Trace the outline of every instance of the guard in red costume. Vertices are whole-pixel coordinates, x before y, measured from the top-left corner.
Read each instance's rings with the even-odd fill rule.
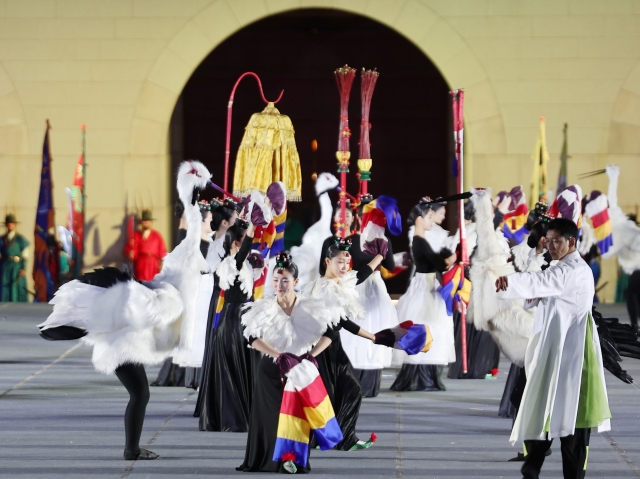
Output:
[[[149,210],[143,210],[140,223],[141,231],[136,231],[126,246],[124,253],[133,263],[135,276],[138,280],[151,281],[156,274],[160,272],[162,260],[167,253],[167,251],[164,240],[158,231],[152,229],[152,212]]]

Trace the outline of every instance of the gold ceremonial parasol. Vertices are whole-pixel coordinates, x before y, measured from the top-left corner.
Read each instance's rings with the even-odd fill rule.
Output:
[[[273,102],[269,102],[263,111],[252,115],[238,150],[235,165],[233,194],[242,197],[246,196],[250,191],[255,189],[264,194],[271,183],[280,181],[285,184],[288,201],[301,201],[301,175],[300,160],[295,141],[293,125],[289,117],[281,114]]]

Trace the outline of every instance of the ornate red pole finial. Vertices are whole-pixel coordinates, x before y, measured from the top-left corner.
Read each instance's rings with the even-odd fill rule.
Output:
[[[349,140],[351,133],[348,120],[348,108],[350,92],[356,75],[356,70],[346,65],[337,69],[334,73],[340,95],[340,121],[338,145],[336,156],[338,163],[338,171],[340,174],[340,183],[341,187],[340,198],[341,215],[340,213],[339,235],[343,238],[347,236],[346,213],[346,173],[349,172],[349,161],[350,157]]]
[[[379,74],[375,68],[372,70],[362,70],[361,75],[361,106],[360,148],[358,162],[360,186],[360,196],[368,194],[368,183],[371,178],[371,172],[372,162],[370,150],[370,141],[369,132],[371,128],[371,124],[369,121],[371,100]]]

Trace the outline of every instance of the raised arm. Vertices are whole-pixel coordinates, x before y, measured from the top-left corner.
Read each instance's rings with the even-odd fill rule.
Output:
[[[236,267],[239,272],[252,249],[251,248],[253,241],[253,234],[254,232],[252,227],[250,227],[245,236],[243,240],[242,244],[235,257],[236,261]]]
[[[543,271],[515,273],[498,279],[496,283],[499,298],[504,299],[522,299],[539,298],[557,296],[564,290],[566,278],[563,268],[556,266]]]

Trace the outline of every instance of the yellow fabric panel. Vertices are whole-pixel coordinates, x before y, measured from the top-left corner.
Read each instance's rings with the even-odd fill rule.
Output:
[[[328,420],[335,416],[333,407],[327,394],[323,400],[316,408],[306,407],[303,408],[312,429],[319,429],[325,427]]]
[[[263,112],[252,115],[237,153],[234,175],[234,195],[239,196],[246,196],[250,190],[256,189],[264,194],[271,183],[277,181],[282,181],[286,188],[288,201],[301,201],[301,176],[300,161],[295,140],[293,125],[289,117],[280,113],[273,104],[269,103]]]
[[[308,422],[300,418],[286,414],[280,413],[278,425],[277,436],[283,438],[305,443],[308,443],[310,434],[310,427]]]

